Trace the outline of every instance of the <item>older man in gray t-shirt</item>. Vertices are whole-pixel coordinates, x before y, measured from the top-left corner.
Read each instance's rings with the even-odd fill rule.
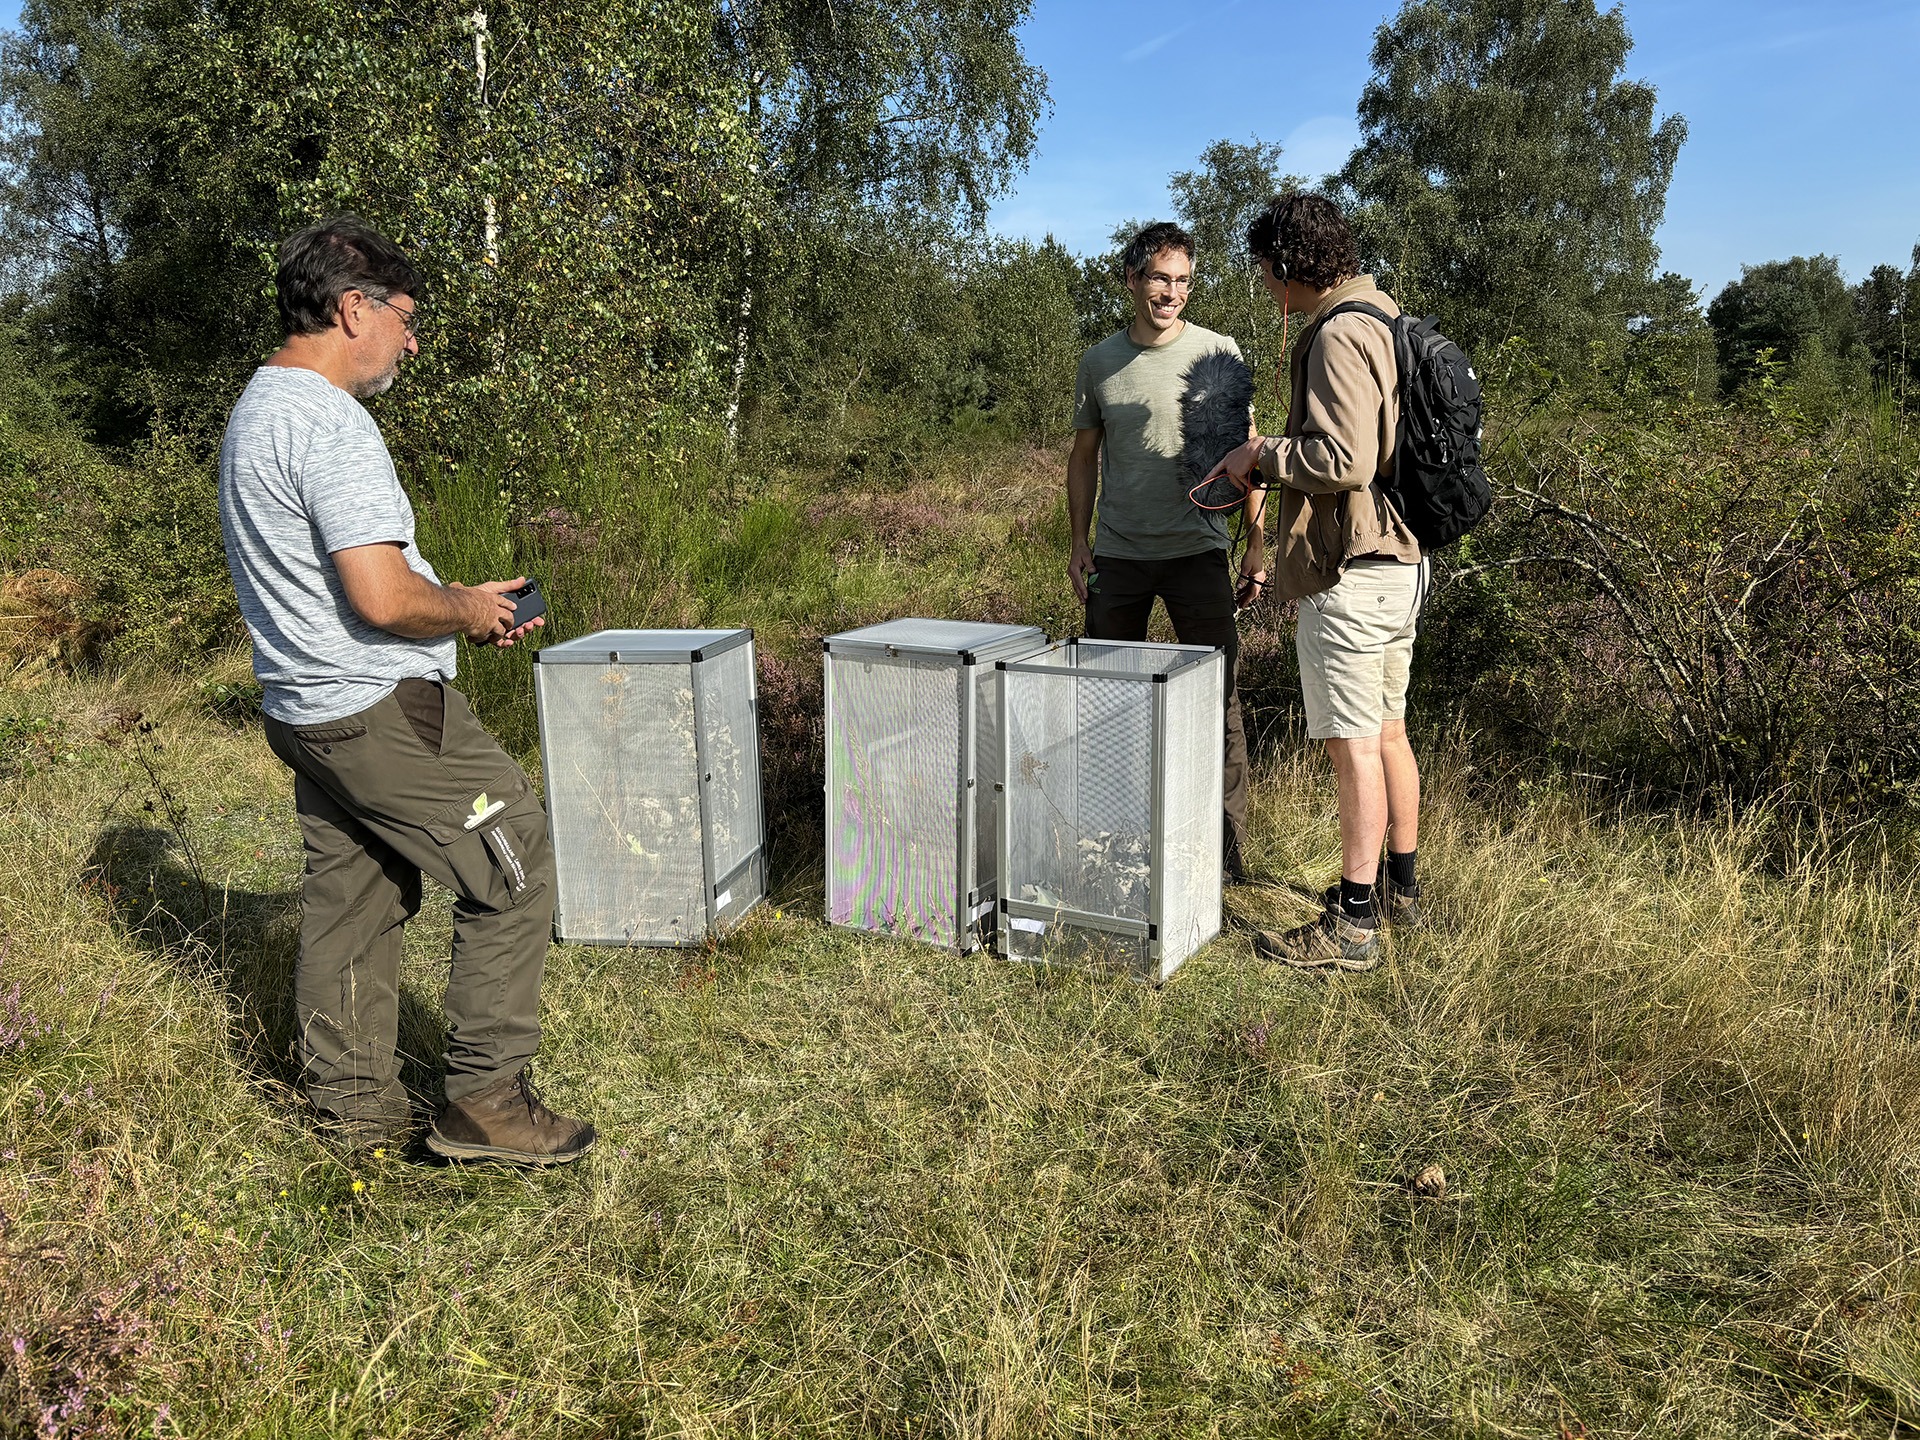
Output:
[[[417,352],[419,277],[403,254],[368,227],[345,217],[301,230],[282,245],[275,285],[288,340],[254,375],[231,413],[220,455],[220,508],[227,555],[264,691],[266,740],[292,771],[305,852],[300,952],[293,979],[300,1084],[324,1121],[352,1145],[394,1141],[409,1130],[410,1108],[396,1054],[403,923],[419,909],[423,871],[455,893],[444,1104],[425,1141],[441,1156],[546,1165],[574,1160],[594,1142],[593,1126],[549,1110],[530,1087],[527,1069],[539,1041],[538,993],[552,925],[553,865],[544,813],[525,775],[478,722],[452,681],[457,637],[505,647],[527,632],[509,595],[523,580],[443,585],[415,546],[414,517],[376,424],[360,401],[391,386],[403,357]]]
[[[438,577],[416,548],[414,515],[375,421],[356,399],[314,370],[298,366],[264,366],[257,370],[231,413],[220,455],[220,509],[226,548],[243,618],[254,641],[254,670],[263,687],[265,714],[290,725],[316,725],[365,710],[409,677],[450,683],[456,676],[456,635],[416,639],[378,628],[360,617],[344,594],[332,555],[370,545],[397,545],[408,570],[437,585]]]

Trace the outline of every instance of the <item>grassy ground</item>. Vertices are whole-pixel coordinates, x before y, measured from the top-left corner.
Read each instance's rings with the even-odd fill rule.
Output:
[[[1473,769],[1465,741],[1428,740],[1432,801],[1421,850],[1438,922],[1370,975],[1318,982],[1267,967],[1231,932],[1160,990],[859,939],[827,928],[804,814],[807,678],[819,632],[896,612],[1036,614],[1058,601],[1042,471],[994,487],[958,473],[927,497],[863,494],[818,513],[775,493],[714,543],[751,550],[753,524],[802,543],[743,562],[780,580],[759,612],[706,561],[604,620],[753,619],[767,639],[774,745],[791,749],[778,902],[709,952],[552,951],[540,1074],[553,1101],[601,1125],[595,1155],[560,1175],[435,1167],[405,1153],[351,1160],[312,1135],[288,1086],[285,977],[295,949],[299,849],[287,780],[235,698],[245,667],[231,660],[198,683],[158,676],[63,680],[5,694],[0,719],[0,1433],[310,1436],[1887,1435],[1920,1424],[1920,1008],[1913,881],[1874,866],[1780,873],[1750,832],[1614,814],[1580,797]],[[1286,727],[1280,631],[1251,645],[1263,744],[1256,805],[1260,886],[1233,895],[1240,919],[1299,920],[1338,864],[1330,777]],[[410,930],[404,1025],[411,1086],[431,1093],[449,915],[441,895]],[[1446,1171],[1444,1195],[1415,1196],[1408,1182],[1431,1163]]]

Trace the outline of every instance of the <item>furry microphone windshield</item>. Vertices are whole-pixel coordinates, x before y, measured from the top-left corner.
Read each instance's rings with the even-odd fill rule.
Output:
[[[1224,476],[1203,487],[1202,481],[1224,456],[1247,440],[1255,386],[1251,372],[1238,356],[1220,349],[1196,360],[1185,372],[1180,402],[1183,442],[1178,464],[1182,487],[1197,506],[1212,510],[1230,509],[1244,497],[1239,487]]]

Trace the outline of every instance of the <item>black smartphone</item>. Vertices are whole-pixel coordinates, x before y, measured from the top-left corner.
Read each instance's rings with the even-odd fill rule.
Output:
[[[521,589],[505,592],[506,597],[514,602],[516,609],[509,629],[517,629],[535,618],[545,616],[547,609],[544,596],[536,579],[529,579]]]

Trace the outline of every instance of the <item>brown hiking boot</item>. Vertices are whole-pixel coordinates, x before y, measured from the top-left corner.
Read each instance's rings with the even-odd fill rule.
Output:
[[[402,1147],[414,1132],[415,1125],[405,1093],[396,1086],[388,1093],[369,1097],[357,1096],[343,1103],[342,1098],[331,1093],[313,1098],[318,1131],[342,1149],[353,1153],[380,1147]]]
[[[1225,887],[1243,886],[1253,883],[1253,876],[1245,861],[1240,844],[1230,833],[1224,845],[1222,882]]]
[[[597,1135],[592,1124],[553,1112],[539,1099],[530,1082],[527,1068],[445,1108],[425,1139],[429,1150],[452,1160],[496,1160],[525,1165],[546,1166],[572,1162],[592,1146]]]
[[[1339,913],[1339,891],[1337,886],[1330,891],[1323,912],[1316,920],[1284,932],[1256,931],[1252,941],[1257,954],[1300,969],[1334,969],[1357,972],[1370,970],[1380,964],[1381,944],[1378,928],[1359,927]]]
[[[1397,931],[1407,932],[1425,928],[1425,916],[1420,902],[1421,892],[1418,882],[1407,890],[1395,886],[1389,874],[1382,873],[1377,890],[1376,908],[1383,919]]]

